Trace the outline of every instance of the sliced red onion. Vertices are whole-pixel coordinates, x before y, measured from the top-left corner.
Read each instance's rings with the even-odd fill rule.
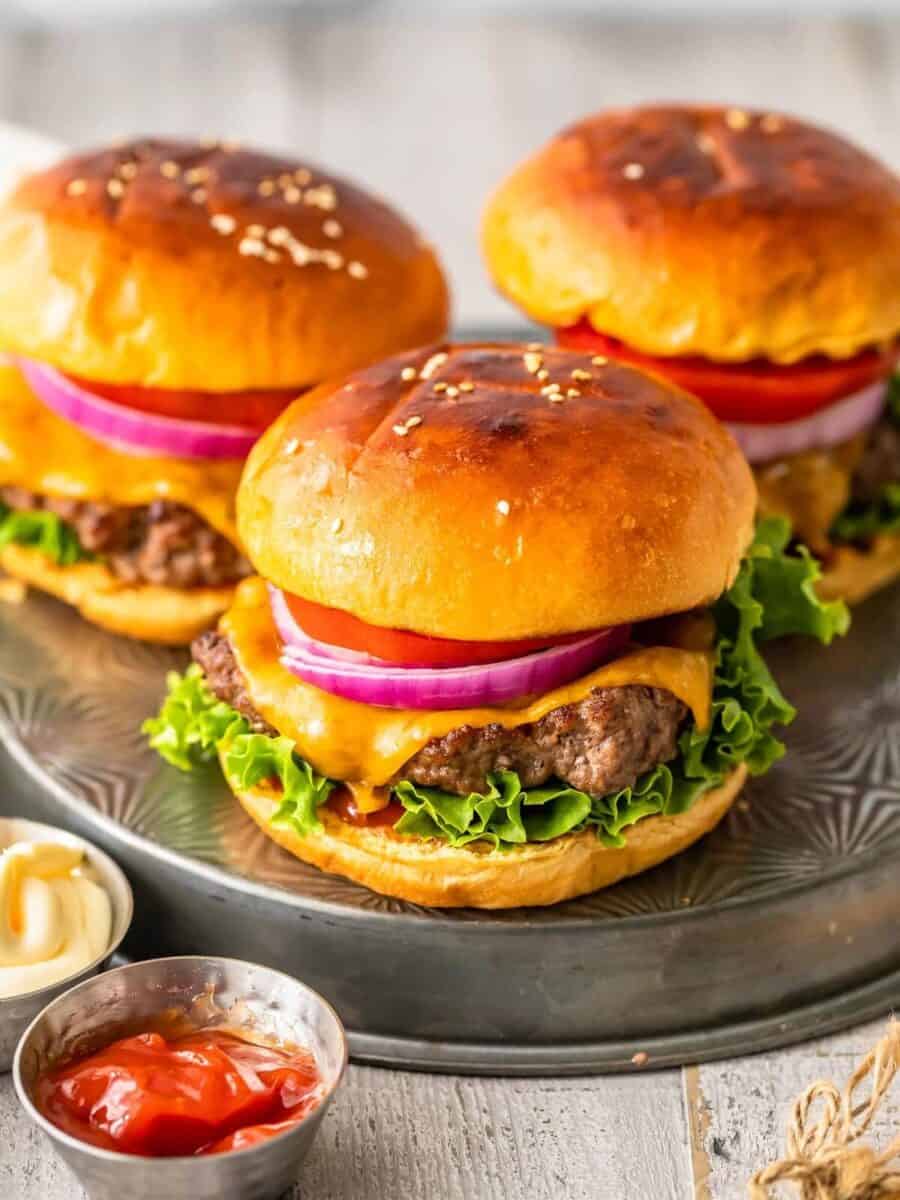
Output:
[[[367,653],[325,643],[311,637],[300,627],[290,610],[283,592],[272,584],[268,584],[271,610],[276,627],[287,652],[309,653],[315,657],[362,664],[385,665],[384,660],[372,656]]]
[[[259,432],[242,426],[228,426],[162,416],[133,409],[96,396],[51,367],[33,360],[19,359],[17,364],[33,390],[47,407],[101,441],[124,453],[196,459],[243,459],[259,436]]]
[[[532,694],[542,694],[586,674],[622,650],[630,637],[630,626],[619,626],[593,633],[578,641],[493,664],[443,668],[401,667],[342,661],[295,647],[285,650],[280,661],[291,673],[329,693],[370,705],[402,709],[453,710],[497,704]]]
[[[847,441],[873,424],[878,418],[884,407],[887,383],[883,380],[870,385],[846,398],[830,405],[807,417],[792,422],[759,424],[747,423],[726,423],[750,463],[758,463],[778,459],[812,449],[824,449]]]

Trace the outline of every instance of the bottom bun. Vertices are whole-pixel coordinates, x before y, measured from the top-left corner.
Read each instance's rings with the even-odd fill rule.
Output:
[[[746,777],[746,766],[740,765],[719,788],[707,792],[684,814],[645,818],[626,831],[626,846],[614,849],[606,848],[591,829],[543,843],[533,843],[500,852],[478,843],[462,848],[454,848],[439,840],[398,835],[389,827],[358,827],[344,821],[327,809],[320,809],[322,828],[303,838],[290,829],[270,823],[281,799],[276,792],[261,788],[235,792],[244,809],[266,834],[295,856],[326,871],[344,876],[380,893],[425,906],[438,907],[468,906],[487,909],[549,905],[590,893],[648,869],[686,849],[718,824],[739,794]]]
[[[863,551],[847,545],[836,546],[830,555],[822,576],[816,587],[817,592],[824,600],[843,599],[850,604],[856,604],[900,576],[900,535],[884,534],[874,539],[870,547]]]
[[[63,600],[77,609],[89,621],[113,632],[143,640],[170,645],[186,645],[211,626],[230,605],[234,594],[234,587],[178,589],[154,585],[132,585],[121,582],[101,563],[83,562],[67,566],[58,565],[34,548],[11,544],[0,549],[0,565],[8,574]]]

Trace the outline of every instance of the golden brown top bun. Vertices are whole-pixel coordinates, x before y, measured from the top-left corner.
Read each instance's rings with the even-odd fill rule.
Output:
[[[499,288],[536,320],[563,327],[585,318],[597,329],[652,355],[699,355],[727,362],[759,357],[788,363],[818,352],[842,359],[866,346],[895,338],[900,330],[900,179],[867,153],[832,133],[786,116],[715,107],[658,106],[602,112],[568,128],[513,173],[492,196],[482,226],[487,263]]]
[[[349,612],[369,623],[450,638],[496,640],[578,631],[686,610],[713,600],[731,583],[751,536],[756,495],[753,478],[733,438],[696,399],[631,368],[563,350],[485,344],[432,347],[399,356],[307,394],[289,407],[253,448],[236,498],[240,537],[261,576],[302,597]]]
[[[103,382],[219,392],[304,387],[397,350],[426,342],[444,333],[448,312],[447,288],[436,256],[405,220],[376,197],[313,166],[225,143],[138,140],[75,156],[25,179],[0,211],[0,349],[37,358],[78,376]]]

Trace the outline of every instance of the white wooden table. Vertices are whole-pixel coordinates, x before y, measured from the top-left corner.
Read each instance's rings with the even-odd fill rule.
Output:
[[[782,1132],[793,1096],[819,1077],[835,1077],[841,1084],[884,1029],[877,1022],[848,1033],[785,1051],[675,1071],[579,1079],[496,1080],[403,1073],[352,1066],[301,1174],[295,1196],[326,1200],[738,1200],[751,1173],[783,1151]],[[83,1196],[62,1164],[19,1111],[8,1076],[0,1079],[0,1196],[5,1200],[75,1200]],[[874,1133],[885,1138],[897,1130],[900,1094],[885,1103]]]
[[[374,19],[360,20],[344,5],[333,19],[283,15],[261,24],[235,19],[212,28],[166,22],[70,31],[0,29],[0,118],[24,122],[71,143],[87,142],[134,132],[224,134],[300,152],[369,183],[409,211],[441,248],[457,290],[457,317],[466,324],[509,321],[510,314],[485,280],[476,249],[477,221],[485,193],[515,161],[568,121],[596,107],[659,98],[723,100],[802,112],[843,129],[900,165],[900,19],[799,22],[789,15],[738,26],[725,20],[666,22],[480,17],[471,6],[456,15],[449,5],[440,25],[417,18],[408,4],[402,18],[383,5]],[[751,1172],[778,1153],[789,1103],[805,1085],[824,1075],[843,1081],[882,1028],[880,1023],[780,1053],[675,1071],[593,1079],[478,1080],[352,1068],[300,1179],[302,1194],[321,1200],[677,1200],[731,1200],[742,1195]],[[78,1194],[62,1166],[21,1116],[6,1077],[0,1080],[0,1199],[5,1200],[73,1200]],[[887,1101],[879,1121],[883,1134],[897,1125],[897,1102]]]

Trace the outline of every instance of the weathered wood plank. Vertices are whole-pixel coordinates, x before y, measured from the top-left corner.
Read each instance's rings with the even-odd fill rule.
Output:
[[[595,1200],[596,1196],[630,1200],[682,1200],[691,1192],[678,1072],[587,1080],[484,1080],[397,1073],[352,1067],[301,1176],[295,1197],[314,1196],[319,1200],[365,1200],[373,1196],[394,1200],[561,1200]],[[18,1109],[8,1076],[0,1081],[0,1196],[24,1200],[75,1200],[77,1194],[64,1167]]]
[[[747,1181],[755,1171],[784,1153],[784,1131],[794,1099],[808,1086],[821,1079],[830,1079],[842,1088],[860,1059],[872,1048],[884,1031],[884,1021],[877,1021],[851,1031],[785,1050],[759,1056],[703,1065],[686,1071],[686,1098],[691,1110],[692,1149],[698,1181],[707,1173],[706,1192],[698,1185],[695,1200],[733,1200],[745,1194]],[[883,1141],[896,1134],[900,1113],[900,1089],[886,1096],[873,1127],[873,1139]]]

